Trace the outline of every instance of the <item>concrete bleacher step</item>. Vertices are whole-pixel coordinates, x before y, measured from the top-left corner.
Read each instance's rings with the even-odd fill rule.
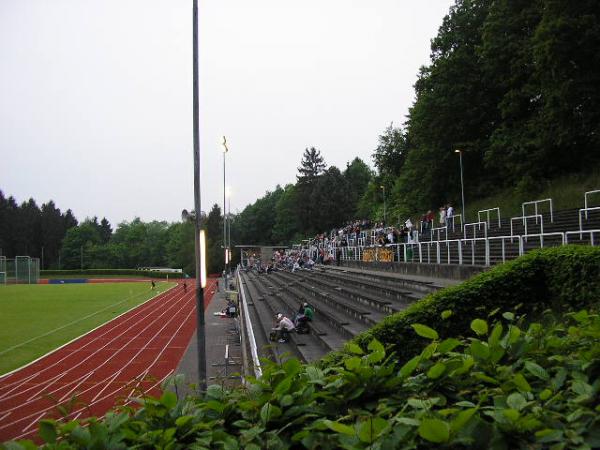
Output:
[[[292,333],[293,342],[302,347],[308,347],[299,349],[306,361],[312,361],[318,359],[328,352],[342,348],[347,339],[339,333],[337,333],[329,327],[328,328],[318,316],[310,324],[311,333],[306,335]],[[292,316],[296,309],[296,305],[299,304],[298,299],[291,296],[284,290],[278,289],[274,286],[270,285],[272,277],[265,281],[266,275],[259,275],[255,280],[262,285],[262,288],[268,291],[267,295],[276,298],[280,301],[277,312],[273,307],[273,314],[284,311],[288,316]]]
[[[350,289],[347,287],[333,284],[328,285],[326,281],[313,274],[303,273],[307,279],[325,289],[324,295],[327,291],[332,289],[345,298],[349,298],[357,302],[370,309],[374,309],[386,315],[395,313],[405,308],[409,302],[400,300],[395,297],[391,298],[369,292],[363,289]],[[332,280],[336,283],[340,280]]]
[[[308,294],[318,298],[323,302],[345,314],[358,320],[363,322],[368,325],[374,325],[386,315],[372,309],[365,308],[365,305],[359,305],[348,299],[346,295],[340,295],[332,289],[321,285],[311,284],[309,279],[303,278],[304,282],[299,282],[296,286]],[[277,275],[289,281],[294,277],[295,274],[280,272]]]
[[[318,269],[326,273],[341,273],[353,278],[375,282],[385,287],[394,287],[397,289],[406,289],[414,293],[419,296],[435,292],[443,286],[437,284],[432,281],[427,281],[419,280],[405,276],[399,276],[392,274],[370,271],[351,270],[346,267],[326,266],[322,266]]]
[[[333,287],[340,292],[344,292],[360,301],[363,296],[367,302],[373,301],[372,306],[376,307],[384,312],[393,313],[406,308],[406,306],[422,297],[422,293],[417,292],[406,289],[400,289],[382,284],[363,279],[356,276],[349,276],[344,273],[337,273],[319,268],[312,272],[308,272],[306,276],[314,280],[328,280],[333,283]]]
[[[250,319],[256,332],[254,334],[260,357],[264,357],[273,360],[277,362],[281,362],[285,350],[281,348],[275,343],[269,342],[269,334],[271,330],[270,322],[265,322],[264,318],[270,314],[270,308],[263,298],[262,302],[257,300],[260,296],[257,290],[252,282],[247,282],[244,286],[245,291],[250,299],[254,299],[254,306],[249,308]],[[242,279],[247,275],[243,274]]]
[[[317,360],[326,354],[330,349],[324,348],[313,340],[314,338],[311,339],[310,335],[301,335],[294,333],[290,333],[290,342],[286,343],[279,343],[269,342],[269,347],[276,350],[280,359],[282,355],[291,354],[306,362]],[[271,331],[273,325],[272,321],[275,313],[279,309],[276,301],[268,296],[263,295],[263,301],[267,308],[267,312],[263,311],[263,315],[261,320],[263,329],[264,329],[268,340],[268,335]],[[253,286],[260,291],[260,285],[257,283]],[[255,282],[258,280],[251,280]]]
[[[368,325],[354,317],[346,314],[342,311],[335,308],[314,291],[301,289],[301,285],[289,287],[288,290],[301,302],[308,302],[312,304],[316,307],[315,315],[315,319],[322,316],[328,324],[342,334],[345,339],[351,339],[356,335],[368,329]],[[283,274],[280,272],[274,278],[273,274],[269,275],[275,279],[280,278],[282,280],[277,282],[285,283],[285,279],[279,275]]]

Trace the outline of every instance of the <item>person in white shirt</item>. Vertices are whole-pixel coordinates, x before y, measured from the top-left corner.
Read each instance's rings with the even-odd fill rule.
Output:
[[[276,317],[276,321],[277,325],[272,330],[277,332],[277,338],[279,343],[284,343],[289,341],[289,333],[295,329],[294,323],[290,319],[283,315],[284,314],[279,313]]]
[[[452,205],[450,204],[448,204],[446,214],[446,222],[447,226],[453,225],[454,223],[454,209]]]

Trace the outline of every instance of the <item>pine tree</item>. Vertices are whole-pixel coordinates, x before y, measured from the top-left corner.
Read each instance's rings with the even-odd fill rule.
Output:
[[[323,158],[320,153],[315,147],[305,149],[300,165],[298,168],[299,175],[297,177],[298,183],[309,183],[313,181],[325,170],[326,166]]]

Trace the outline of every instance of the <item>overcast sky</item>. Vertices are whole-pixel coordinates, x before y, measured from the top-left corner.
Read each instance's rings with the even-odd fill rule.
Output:
[[[52,199],[63,211],[70,207],[80,221],[87,216],[106,216],[113,225],[137,216],[145,220],[179,220],[182,208],[193,209],[192,93],[192,2],[175,0],[0,0],[0,190],[21,202],[32,196],[40,204]],[[304,148],[314,146],[320,150],[327,164],[342,168],[357,155],[372,166],[371,157],[379,136],[391,121],[401,125],[414,99],[413,85],[420,66],[429,63],[430,44],[453,0],[212,0],[200,2],[200,102],[202,210],[208,211],[215,202],[222,203],[223,193],[221,135],[226,135],[230,150],[227,156],[227,184],[231,186],[231,211],[239,211],[276,186],[294,182]]]

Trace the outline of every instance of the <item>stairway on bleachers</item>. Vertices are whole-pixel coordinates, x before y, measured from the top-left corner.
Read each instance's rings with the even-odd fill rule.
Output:
[[[245,290],[249,312],[260,356],[279,360],[289,353],[307,362],[315,361],[331,351],[341,349],[345,342],[383,320],[386,316],[402,310],[428,293],[436,290],[440,287],[420,280],[402,279],[366,271],[362,273],[346,271],[339,268],[319,267],[312,271],[301,270],[294,273],[282,271],[265,274],[258,274],[254,272],[241,272],[242,285]],[[303,302],[308,302],[315,307],[315,318],[310,324],[311,333],[307,334],[291,333],[291,342],[283,344],[268,341],[268,337],[274,324],[274,316],[281,312],[292,320]]]

